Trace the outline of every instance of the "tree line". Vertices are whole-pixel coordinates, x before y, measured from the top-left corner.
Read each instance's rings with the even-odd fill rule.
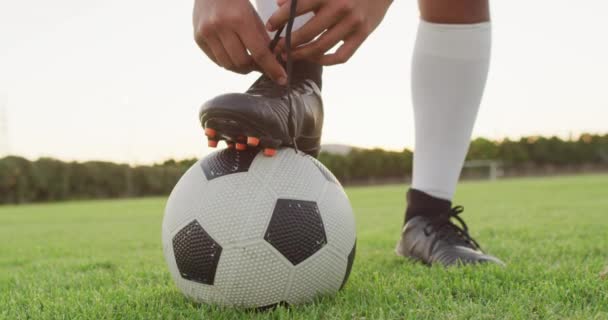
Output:
[[[167,195],[184,172],[195,163],[196,159],[178,161],[172,160],[149,166],[133,166],[100,161],[82,162],[66,162],[49,158],[41,158],[33,162],[22,157],[10,156],[0,159],[0,204],[57,201],[66,200],[152,196]],[[608,165],[608,135],[583,134],[576,139],[563,140],[557,137],[524,137],[518,140],[492,141],[481,137],[473,141],[466,159],[470,160],[488,160],[501,161],[506,168],[539,168],[545,166],[563,166]],[[354,149],[344,155],[322,152],[319,158],[336,176],[339,180],[346,184],[364,181],[384,180],[392,178],[405,179],[411,175],[414,154],[410,150],[390,151],[379,149]]]
[[[557,137],[545,137],[537,136],[523,137],[518,140],[505,139],[500,141],[493,141],[483,138],[478,138],[472,141],[467,155],[466,160],[486,160],[499,161],[504,168],[514,170],[521,168],[534,168],[538,169],[549,166],[556,167],[572,167],[588,165],[608,165],[608,134],[602,135],[583,134],[575,139],[564,140]],[[379,149],[353,149],[348,154],[342,155],[326,153],[321,153],[319,160],[323,163],[343,182],[347,183],[368,180],[379,180],[390,178],[411,176],[413,161],[413,152],[407,149],[400,152],[396,152]]]

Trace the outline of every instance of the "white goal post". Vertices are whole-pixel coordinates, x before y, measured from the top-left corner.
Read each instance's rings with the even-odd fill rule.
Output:
[[[470,160],[465,162],[464,168],[472,169],[481,168],[487,168],[488,175],[488,179],[492,181],[496,180],[501,177],[502,177],[504,173],[503,169],[503,165],[501,161],[493,160]]]

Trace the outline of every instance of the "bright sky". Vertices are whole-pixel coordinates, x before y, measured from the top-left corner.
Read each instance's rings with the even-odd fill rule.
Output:
[[[92,1],[88,0],[20,1],[0,1],[0,104],[7,104],[10,152],[32,158],[48,156],[71,160],[101,159],[137,163],[148,163],[172,157],[197,157],[209,153],[197,120],[198,107],[204,101],[221,93],[243,91],[257,77],[231,74],[207,61],[192,40],[191,1],[117,0]],[[596,0],[493,0],[494,48],[490,79],[474,135],[495,138],[535,134],[568,136],[571,132],[608,132],[608,43],[606,39],[608,2]],[[383,23],[348,64],[326,69],[324,83],[326,114],[323,143],[338,143],[399,149],[413,146],[413,118],[410,100],[410,62],[418,19],[415,1],[395,1]]]

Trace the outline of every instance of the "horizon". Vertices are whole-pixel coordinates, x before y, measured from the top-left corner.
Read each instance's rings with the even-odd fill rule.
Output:
[[[30,159],[49,157],[70,161],[98,160],[135,164],[157,163],[169,159],[199,158],[210,153],[197,120],[198,105],[217,94],[244,90],[258,75],[239,76],[229,73],[206,60],[192,39],[191,20],[191,3],[153,3],[138,1],[126,3],[115,0],[98,3],[64,0],[52,3],[37,0],[33,3],[0,3],[0,93],[0,110],[6,106],[8,134],[0,138],[0,146],[8,135],[10,153]],[[603,87],[608,69],[608,44],[598,40],[608,24],[602,16],[608,4],[586,0],[577,2],[540,0],[533,3],[517,0],[506,2],[493,1],[494,39],[493,57],[488,84],[473,138],[482,137],[494,140],[508,138],[514,140],[524,136],[557,136],[563,139],[585,133],[605,134],[608,130],[608,100]],[[413,149],[413,118],[409,90],[409,65],[418,22],[415,2],[395,2],[381,25],[348,64],[325,69],[324,92],[326,111],[323,144],[339,144],[367,148],[379,147],[388,150]],[[370,105],[380,120],[370,122]],[[544,15],[541,24],[538,17],[550,7],[552,15]]]
[[[32,162],[45,158],[55,160],[66,163],[77,162],[75,163],[98,162],[104,162],[113,163],[121,165],[128,165],[133,167],[142,166],[161,165],[168,161],[173,161],[177,162],[195,160],[203,158],[198,156],[179,158],[165,158],[150,162],[137,162],[117,161],[109,159],[67,159],[48,156],[41,156],[36,158],[32,158],[16,154],[0,155],[0,160],[9,157],[20,157]],[[601,136],[608,136],[608,131],[604,133],[594,132],[586,132],[576,135],[569,134],[567,138],[555,135],[536,135],[522,136],[515,138],[507,137],[500,139],[489,139],[485,137],[474,137],[471,141],[478,139],[485,139],[498,144],[502,143],[507,140],[512,141],[519,141],[528,138],[544,138],[546,139],[557,138],[565,142],[575,142],[580,140],[584,135]],[[345,155],[343,151],[338,149],[348,149],[348,151],[353,149],[364,150],[380,150],[397,153],[407,151],[414,152],[414,150],[406,147],[401,149],[391,149],[379,147],[365,147],[353,145],[330,143],[321,145],[321,152],[326,152],[330,154],[341,155]],[[221,146],[214,150],[222,149],[226,146]]]

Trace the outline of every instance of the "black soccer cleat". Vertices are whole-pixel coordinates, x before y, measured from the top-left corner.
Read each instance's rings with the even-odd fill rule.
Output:
[[[396,247],[395,251],[397,255],[411,258],[429,265],[436,264],[447,266],[466,264],[491,263],[506,266],[503,262],[497,258],[484,253],[477,242],[469,235],[467,226],[459,215],[463,211],[463,207],[459,206],[450,209],[450,201],[436,199],[420,191],[413,189],[408,192],[408,205],[413,206],[417,209],[438,209],[447,205],[447,210],[436,212],[431,215],[416,214],[407,220],[402,232],[401,238]],[[429,205],[428,201],[445,201],[436,205]],[[451,219],[458,221],[462,226],[454,224]],[[428,202],[421,205],[415,202]]]
[[[273,156],[280,146],[294,147],[316,158],[320,151],[320,143],[323,121],[323,105],[321,95],[321,82],[322,66],[309,62],[299,61],[293,63],[289,89],[275,83],[265,75],[261,76],[245,93],[232,93],[219,96],[205,103],[201,108],[199,117],[211,147],[216,147],[219,140],[225,140],[229,146],[241,151],[250,148],[262,148],[266,156]]]

